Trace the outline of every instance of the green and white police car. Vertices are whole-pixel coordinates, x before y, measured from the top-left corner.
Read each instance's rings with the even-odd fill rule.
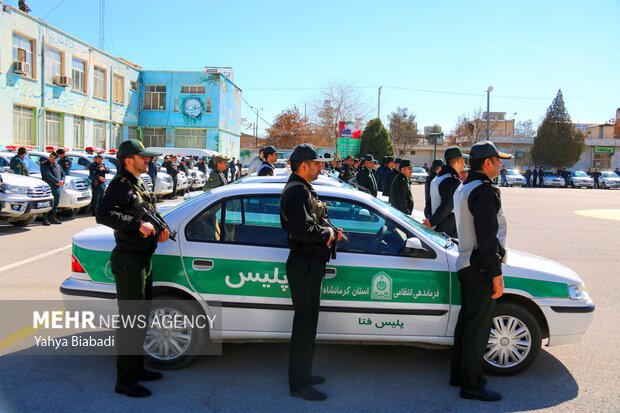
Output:
[[[452,240],[429,229],[376,198],[342,185],[316,185],[317,194],[328,204],[330,220],[348,235],[349,243],[339,242],[337,258],[328,263],[323,285],[317,339],[332,342],[451,345],[460,302],[458,280],[455,269],[458,247]],[[202,311],[208,315],[213,305],[221,306],[221,330],[215,333],[225,341],[289,340],[293,314],[285,267],[288,252],[286,236],[280,225],[279,205],[283,183],[249,183],[220,187],[176,206],[165,213],[165,220],[178,232],[177,240],[159,244],[153,259],[154,296],[177,297],[191,303],[173,310],[180,313]],[[535,361],[544,339],[549,346],[579,341],[592,321],[594,306],[579,275],[564,266],[543,258],[510,249],[504,271],[506,291],[496,306],[485,359],[485,369],[498,374],[515,374]],[[115,286],[109,263],[110,252],[115,245],[111,228],[99,226],[77,233],[73,239],[72,275],[62,283],[61,290],[67,301],[82,297],[115,299]],[[189,326],[186,330],[149,332],[144,347],[152,361],[170,365],[184,364],[191,358],[189,351],[200,345],[198,341],[207,334]]]

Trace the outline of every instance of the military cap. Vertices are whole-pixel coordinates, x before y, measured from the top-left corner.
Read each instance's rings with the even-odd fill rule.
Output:
[[[456,146],[452,146],[452,147],[447,148],[444,153],[444,157],[446,161],[446,162],[452,159],[459,158],[459,157],[468,158],[468,155],[463,154],[463,153],[460,148]]]
[[[162,155],[159,152],[146,150],[142,142],[136,139],[129,139],[123,142],[122,142],[118,149],[117,153],[117,157],[122,157],[130,155],[136,155],[152,157]]]
[[[510,159],[514,156],[501,152],[499,152],[493,142],[489,141],[482,141],[472,145],[470,152],[470,159],[483,159],[491,157],[497,157],[503,159]]]
[[[303,143],[295,147],[290,157],[290,161],[301,162],[311,160],[321,162],[329,162],[333,159],[319,157],[316,147],[314,145],[307,143]]]

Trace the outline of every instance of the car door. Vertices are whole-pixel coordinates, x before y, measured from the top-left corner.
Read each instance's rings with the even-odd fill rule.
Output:
[[[251,195],[222,199],[200,212],[185,225],[182,246],[183,263],[190,284],[209,304],[222,306],[223,330],[250,334],[255,332],[289,334],[292,323],[292,305],[285,272],[285,263],[289,253],[286,234],[281,227],[279,217],[279,194],[273,195]]]
[[[412,232],[394,222],[389,215],[376,209],[372,205],[344,199],[326,198],[331,222],[337,227],[343,228],[350,242],[339,242],[337,258],[328,263],[326,276],[322,288],[321,312],[318,329],[319,334],[379,336],[445,336],[450,306],[450,275],[446,255],[442,250],[434,251],[429,245],[425,245],[427,251],[411,250],[405,247],[407,239],[416,238]]]

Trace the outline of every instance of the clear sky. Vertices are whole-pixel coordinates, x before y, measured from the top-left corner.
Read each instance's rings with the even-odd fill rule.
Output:
[[[529,0],[509,1],[406,0],[218,1],[105,0],[105,50],[113,55],[126,58],[150,70],[201,70],[206,66],[231,66],[246,101],[264,110],[259,113],[269,123],[284,109],[297,105],[301,110],[318,97],[321,88],[335,80],[353,83],[364,96],[370,118],[377,114],[377,87],[382,85],[381,118],[387,123],[387,115],[399,105],[416,114],[419,129],[437,122],[446,132],[454,128],[458,116],[472,113],[478,108],[486,109],[486,89],[491,84],[491,111],[500,111],[521,121],[531,119],[538,125],[558,89],[562,89],[566,105],[573,121],[604,122],[613,117],[620,104],[620,0]],[[27,0],[33,15],[95,46],[99,44],[99,0]],[[241,115],[253,122],[256,117],[244,103]],[[261,136],[268,124],[259,120]],[[7,0],[8,4],[17,5],[17,0]]]

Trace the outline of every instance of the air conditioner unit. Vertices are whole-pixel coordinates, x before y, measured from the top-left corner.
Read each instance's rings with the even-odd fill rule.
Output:
[[[56,86],[67,87],[72,84],[72,79],[70,78],[72,77],[56,75],[53,82]]]
[[[15,61],[14,63],[13,72],[17,74],[29,74],[30,72],[30,65],[28,62],[20,61]]]

